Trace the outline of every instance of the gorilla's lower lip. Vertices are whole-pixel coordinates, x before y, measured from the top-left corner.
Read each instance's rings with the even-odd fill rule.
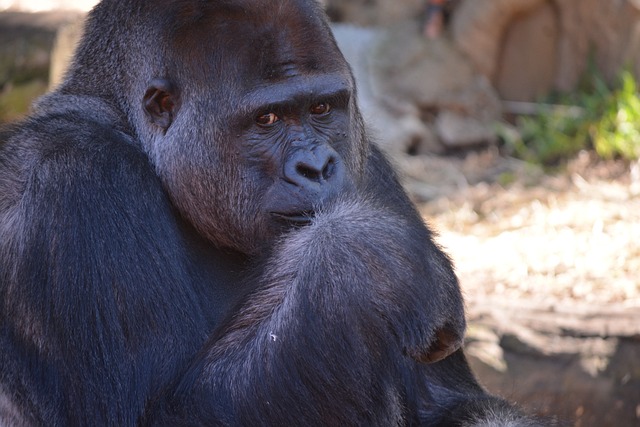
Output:
[[[305,225],[310,224],[315,214],[313,211],[305,211],[301,212],[293,212],[289,213],[275,212],[270,212],[277,220],[291,224],[296,225]]]

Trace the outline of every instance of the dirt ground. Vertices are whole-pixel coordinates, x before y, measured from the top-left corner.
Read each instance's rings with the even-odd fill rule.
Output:
[[[543,176],[537,185],[528,185],[519,180],[507,186],[480,182],[461,191],[421,205],[427,221],[440,233],[439,241],[454,259],[462,285],[470,298],[483,294],[500,295],[506,298],[523,298],[538,303],[580,302],[601,305],[611,303],[640,308],[640,162],[632,165],[622,162],[596,162],[589,153],[582,153],[566,170],[555,176]]]
[[[541,413],[558,415],[576,426],[639,426],[640,419],[640,163],[598,161],[591,153],[583,152],[564,169],[554,174],[548,174],[490,150],[452,159],[443,164],[429,160],[410,159],[402,166],[410,187],[426,219],[439,234],[438,240],[454,260],[466,300],[469,322],[469,350],[474,368],[488,389],[525,402]],[[439,181],[446,189],[434,193]]]

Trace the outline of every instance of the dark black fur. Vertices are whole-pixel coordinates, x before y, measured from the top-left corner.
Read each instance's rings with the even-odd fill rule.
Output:
[[[1,134],[0,161],[0,425],[421,425],[473,425],[478,419],[529,422],[504,402],[485,394],[477,384],[459,348],[465,330],[462,299],[450,261],[435,244],[380,152],[367,141],[357,106],[352,76],[332,37],[320,8],[311,0],[105,0],[90,14],[84,37],[63,85],[38,102],[31,117]]]

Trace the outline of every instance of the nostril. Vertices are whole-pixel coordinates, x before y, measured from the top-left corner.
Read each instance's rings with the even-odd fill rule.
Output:
[[[296,168],[296,172],[301,176],[309,180],[313,181],[318,182],[322,180],[329,180],[333,174],[335,169],[335,160],[332,156],[326,160],[323,166],[319,167],[316,167],[307,163],[302,162],[297,164]]]
[[[316,181],[320,180],[320,172],[314,168],[306,164],[301,163],[296,166],[296,172],[301,176],[309,180]]]
[[[309,150],[301,150],[294,152],[284,166],[284,178],[289,182],[298,186],[303,187],[307,185],[324,185],[334,180],[341,171],[340,159],[336,152],[329,147],[320,146]]]
[[[329,158],[323,169],[321,174],[323,179],[326,180],[330,179],[334,172],[335,168],[335,160],[333,157]]]

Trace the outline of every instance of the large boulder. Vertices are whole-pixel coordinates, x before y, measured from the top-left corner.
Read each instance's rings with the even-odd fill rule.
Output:
[[[553,90],[572,91],[586,72],[591,59],[607,81],[613,82],[622,67],[629,67],[640,78],[640,0],[450,0],[454,8],[449,25],[449,33],[457,49],[469,59],[475,72],[482,73],[498,91],[502,99],[514,101],[534,101]],[[327,0],[328,11],[335,19],[366,26],[391,27],[398,25],[416,25],[424,16],[426,0]]]
[[[494,123],[501,117],[501,104],[495,91],[486,78],[476,72],[467,58],[459,52],[449,39],[426,40],[422,37],[416,21],[392,27],[387,31],[388,35],[378,49],[376,57],[378,79],[384,91],[415,106],[421,111],[424,121],[436,135],[440,143],[447,148],[457,148],[495,141]]]
[[[381,55],[380,50],[386,45],[389,35],[388,31],[380,29],[371,29],[356,27],[349,25],[336,24],[332,28],[339,46],[352,68],[357,82],[358,100],[361,110],[367,124],[383,149],[394,156],[421,147],[428,147],[427,150],[436,151],[441,148],[432,132],[421,120],[418,108],[413,104],[385,86],[380,70],[379,59]]]
[[[599,0],[466,0],[461,2],[452,19],[451,30],[455,45],[473,62],[474,68],[490,79],[504,100],[527,101],[536,99],[552,90],[570,91],[574,89],[587,69],[589,61],[593,59],[600,73],[609,81],[614,80],[622,67],[628,66],[640,77],[640,2],[636,0],[603,1]]]
[[[501,115],[500,103],[494,90],[484,77],[475,73],[468,60],[456,50],[447,39],[428,41],[421,37],[418,26],[414,23],[386,28],[364,28],[338,24],[333,26],[337,42],[354,71],[358,87],[358,98],[366,122],[373,130],[383,148],[392,154],[405,153],[419,154],[439,152],[447,148],[457,148],[489,142],[495,139],[494,123]]]
[[[500,58],[502,38],[514,17],[528,13],[536,7],[542,4],[545,0],[469,0],[461,2],[456,10],[451,23],[453,38],[459,49],[470,58],[476,70],[491,78],[497,74],[497,65]]]

